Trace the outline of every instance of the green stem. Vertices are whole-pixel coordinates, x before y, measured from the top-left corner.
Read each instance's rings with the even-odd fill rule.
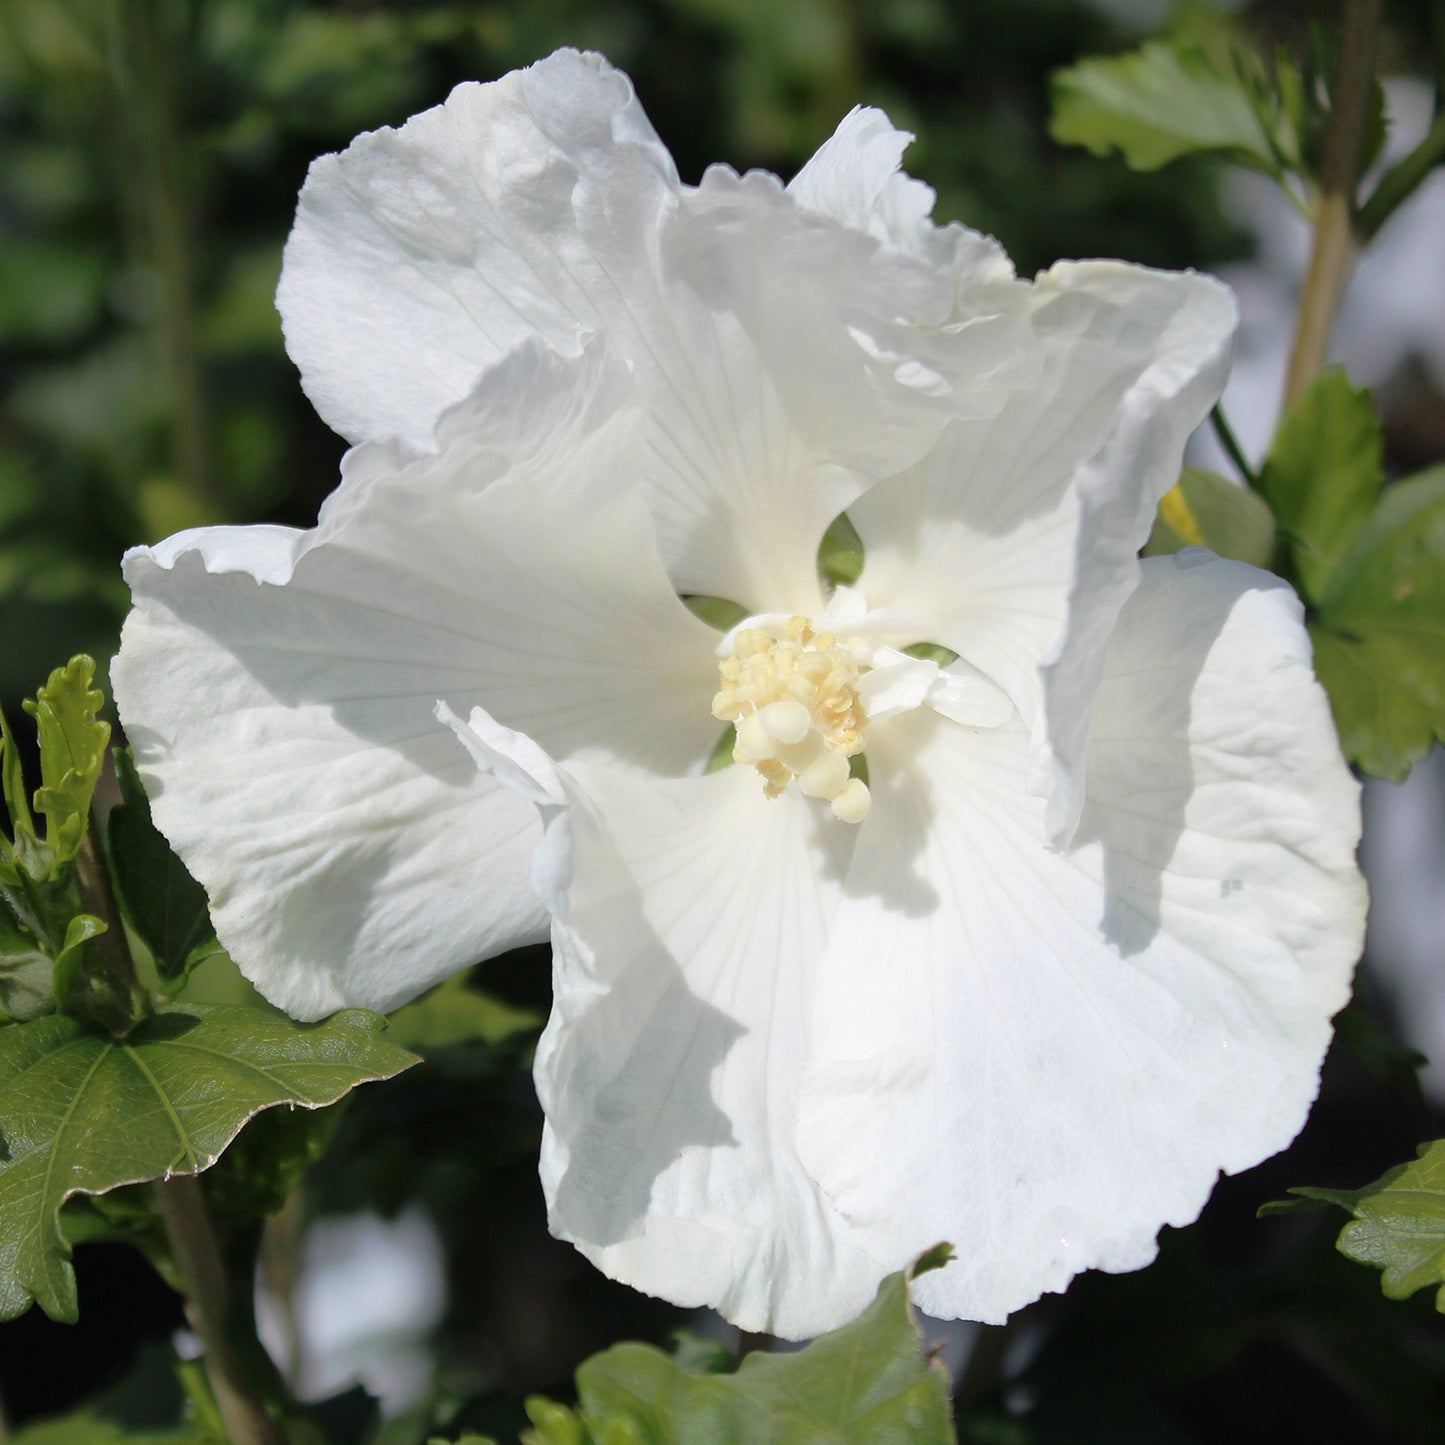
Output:
[[[1288,409],[1297,406],[1324,364],[1334,317],[1360,247],[1355,232],[1355,193],[1362,164],[1374,90],[1376,56],[1381,0],[1345,0],[1337,73],[1332,86],[1318,192],[1313,209],[1314,241],[1310,264],[1303,290],[1283,401]]]
[[[1254,489],[1258,489],[1258,476],[1246,459],[1236,437],[1223,413],[1221,405],[1216,405],[1211,412],[1210,421],[1217,438],[1242,480]]]
[[[232,1296],[219,1241],[200,1182],[194,1175],[178,1175],[154,1184],[154,1194],[166,1231],[168,1243],[184,1289],[186,1314],[203,1345],[206,1371],[232,1445],[285,1445],[280,1430],[251,1386],[231,1340]]]
[[[196,300],[196,269],[192,214],[187,194],[171,39],[165,32],[165,6],[124,4],[109,10],[111,68],[119,127],[128,141],[133,176],[120,177],[121,185],[135,184],[140,199],[138,231],[160,286],[159,340],[172,410],[172,455],[177,479],[191,497],[204,504],[211,499],[209,416],[204,388]]]
[[[300,1257],[305,1225],[305,1207],[301,1190],[293,1187],[279,1212],[266,1222],[262,1231],[258,1260],[259,1273],[277,1305],[287,1367],[284,1378],[292,1391],[307,1374],[306,1343],[304,1332],[300,1329],[296,1306],[296,1289],[300,1272]]]
[[[76,877],[83,911],[101,920],[106,930],[88,943],[102,966],[98,974],[90,975],[91,991],[82,1007],[96,1021],[118,1037],[123,1036],[148,1012],[149,1001],[138,979],[115,897],[96,818],[92,814],[76,862]]]
[[[1357,232],[1362,241],[1368,241],[1376,234],[1395,211],[1417,188],[1431,171],[1445,160],[1445,112],[1435,118],[1430,129],[1416,147],[1393,166],[1381,179],[1373,193],[1361,208],[1356,225]]]

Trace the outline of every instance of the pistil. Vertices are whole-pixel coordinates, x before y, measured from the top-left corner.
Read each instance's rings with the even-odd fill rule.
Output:
[[[734,635],[732,651],[718,664],[722,686],[713,701],[712,715],[735,725],[734,761],[751,764],[762,777],[765,795],[775,799],[794,781],[805,795],[827,800],[836,816],[847,823],[861,823],[871,802],[866,784],[851,775],[848,759],[864,749],[867,717],[857,689],[863,669],[852,652],[830,633],[816,632],[808,618],[793,615],[778,634],[760,627],[743,628]]]

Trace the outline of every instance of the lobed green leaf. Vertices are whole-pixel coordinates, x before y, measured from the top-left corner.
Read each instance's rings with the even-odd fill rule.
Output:
[[[1286,541],[1292,571],[1306,597],[1318,604],[1329,594],[1342,560],[1372,513],[1384,479],[1382,429],[1368,389],[1352,387],[1343,368],[1332,367],[1319,374],[1300,404],[1282,420],[1259,479],[1261,491],[1271,506]]]
[[[1333,1204],[1351,1213],[1355,1220],[1344,1227],[1337,1242],[1338,1249],[1351,1259],[1383,1270],[1382,1291],[1390,1299],[1403,1299],[1426,1287],[1436,1288],[1436,1309],[1445,1314],[1445,1139],[1422,1145],[1414,1161],[1394,1167],[1368,1186],[1353,1191],[1306,1187],[1290,1189],[1297,1201],[1281,1201],[1265,1206],[1261,1213],[1293,1212]]]
[[[1115,57],[1087,59],[1053,75],[1053,109],[1051,133],[1061,143],[1082,145],[1099,156],[1118,150],[1132,169],[1148,171],[1192,153],[1213,154],[1277,177],[1299,164],[1300,142],[1291,112],[1271,95],[1258,59],[1236,53],[1232,68],[1197,47],[1151,42],[1138,51]]]
[[[92,687],[96,665],[90,657],[78,654],[63,668],[55,669],[34,700],[22,704],[38,726],[42,782],[34,797],[35,809],[46,818],[46,842],[52,852],[51,876],[77,855],[87,830],[91,799],[100,776],[111,727],[97,716],[105,701],[102,693]]]
[[[254,1009],[171,1004],[141,1022],[124,1040],[113,1040],[62,1014],[0,1029],[0,1320],[12,1318],[36,1302],[54,1319],[74,1320],[77,1312],[74,1277],[58,1211],[71,1194],[103,1194],[119,1186],[207,1169],[254,1114],[284,1104],[315,1108],[332,1103],[358,1084],[395,1075],[416,1060],[385,1037],[385,1021],[365,1011],[346,1010],[319,1024],[305,1025]]]
[[[523,1437],[525,1445],[707,1445],[724,1440],[770,1445],[848,1445],[865,1440],[874,1445],[940,1445],[954,1441],[948,1380],[943,1369],[925,1358],[908,1303],[908,1284],[916,1274],[944,1265],[952,1253],[943,1245],[922,1257],[912,1270],[892,1275],[881,1284],[874,1302],[858,1319],[792,1354],[751,1354],[732,1375],[695,1374],[656,1348],[633,1343],[620,1344],[586,1361],[577,1372],[579,1404],[575,1412],[538,1398],[527,1402],[534,1429]]]
[[[1396,780],[1445,736],[1445,466],[1391,485],[1335,570],[1311,626],[1317,671],[1330,696],[1346,754],[1370,774]]]

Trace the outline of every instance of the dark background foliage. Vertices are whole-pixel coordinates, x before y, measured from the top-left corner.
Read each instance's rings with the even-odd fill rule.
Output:
[[[907,164],[939,190],[939,213],[997,234],[1025,274],[1062,256],[1114,255],[1163,266],[1212,266],[1247,255],[1251,240],[1220,208],[1216,169],[1189,161],[1148,176],[1049,141],[1048,73],[1085,55],[1121,50],[1158,25],[1213,43],[1229,31],[1303,50],[1311,19],[1332,20],[1332,4],[1088,4],[1081,0],[528,0],[522,4],[276,0],[4,0],[0,5],[0,700],[10,710],[72,652],[111,655],[127,601],[117,564],[125,547],[210,521],[309,524],[335,478],[343,444],[312,415],[285,354],[271,299],[296,193],[312,157],[441,100],[458,80],[493,77],[566,44],[599,48],[629,73],[686,180],[714,161],[793,172],[856,101],[881,105],[919,137]],[[1334,1255],[1335,1217],[1255,1220],[1255,1207],[1297,1183],[1359,1185],[1445,1130],[1419,1098],[1378,1007],[1362,1008],[1329,1062],[1320,1106],[1292,1151],[1220,1189],[1197,1228],[1166,1232],[1159,1264],[1133,1277],[1090,1276],[983,1338],[959,1385],[962,1438],[984,1442],[1435,1441],[1445,1430],[1445,1338],[1427,1297],[1387,1303],[1374,1276]],[[547,1238],[534,1166],[540,1118],[525,1074],[526,1040],[437,1047],[422,1069],[349,1102],[309,1183],[305,1208],[319,1213],[425,1204],[448,1246],[451,1303],[435,1343],[442,1391],[469,1402],[457,1421],[513,1438],[525,1391],[565,1396],[577,1360],[621,1336],[661,1339],[681,1315],[600,1279],[578,1255]],[[80,1250],[81,1324],[55,1326],[35,1313],[0,1330],[0,1389],[14,1421],[56,1409],[121,1376],[146,1338],[163,1339],[180,1322],[179,1304],[122,1245]],[[1387,5],[1385,73],[1425,70],[1442,37],[1424,0]],[[1387,447],[1414,466],[1443,403],[1427,385],[1409,384],[1386,397]],[[535,951],[486,964],[477,981],[500,997],[545,1013],[547,964]],[[359,1394],[332,1406],[332,1421],[364,1429],[369,1407]]]

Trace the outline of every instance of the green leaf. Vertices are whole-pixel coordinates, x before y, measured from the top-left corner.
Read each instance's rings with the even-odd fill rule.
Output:
[[[946,667],[958,659],[959,654],[940,644],[928,642],[917,642],[901,649],[907,655],[922,660],[935,662],[939,667]]]
[[[884,1280],[873,1303],[858,1319],[793,1354],[750,1354],[733,1375],[694,1374],[654,1347],[629,1343],[616,1346],[585,1362],[576,1373],[580,1405],[574,1413],[543,1401],[528,1402],[536,1430],[523,1439],[537,1445],[709,1445],[716,1441],[746,1441],[753,1445],[891,1445],[943,1445],[954,1440],[946,1372],[925,1359],[908,1303],[907,1285],[914,1275],[944,1265],[952,1253],[941,1245],[921,1258],[913,1269]]]
[[[36,722],[39,734],[42,784],[35,796],[35,808],[46,817],[46,842],[55,854],[50,876],[77,855],[88,825],[90,803],[101,771],[111,728],[97,717],[105,696],[91,687],[96,666],[90,657],[78,654],[63,668],[55,669],[34,700],[22,704]]]
[[[52,961],[10,916],[4,902],[0,898],[0,1023],[25,1021],[54,1011],[55,1003],[52,981],[54,966]]]
[[[689,610],[703,622],[721,632],[726,632],[748,617],[747,609],[729,599],[703,594],[683,594],[680,599]]]
[[[862,540],[846,513],[840,513],[827,528],[820,544],[817,557],[818,570],[825,582],[833,586],[855,584],[861,575],[865,560]]]
[[[217,948],[204,889],[194,880],[153,823],[148,802],[128,749],[115,749],[114,758],[123,801],[111,811],[107,826],[112,875],[126,920],[151,951],[164,988],[171,993],[184,985],[192,966]]]
[[[1342,367],[1331,367],[1320,374],[1298,406],[1283,419],[1260,474],[1260,488],[1273,510],[1287,543],[1293,570],[1306,597],[1320,604],[1330,591],[1342,559],[1369,518],[1383,483],[1383,433],[1368,389],[1352,387]]]
[[[63,943],[55,958],[53,984],[54,995],[58,1005],[64,1007],[80,975],[85,945],[106,931],[106,923],[90,914],[78,914],[71,917],[67,924]]]
[[[1151,556],[1172,554],[1187,546],[1203,546],[1221,556],[1268,568],[1275,548],[1275,523],[1269,508],[1257,493],[1213,472],[1185,466],[1177,483],[1162,500],[1144,555]]]
[[[3,711],[0,709],[0,792],[9,815],[13,834],[18,842],[22,837],[33,841],[36,836],[22,769],[22,761]]]
[[[395,1075],[416,1060],[385,1038],[385,1021],[365,1011],[347,1010],[311,1026],[246,1008],[169,1005],[142,1021],[124,1041],[91,1032],[75,1019],[58,1014],[0,1030],[0,1320],[15,1317],[36,1301],[53,1319],[76,1319],[75,1284],[57,1214],[67,1197],[78,1193],[101,1194],[121,1185],[208,1169],[253,1114],[285,1103],[312,1108],[329,1105],[359,1083]]]
[[[1339,1250],[1354,1261],[1383,1269],[1382,1291],[1390,1299],[1403,1299],[1426,1287],[1437,1288],[1436,1309],[1445,1314],[1445,1139],[1420,1146],[1414,1161],[1394,1167],[1373,1183],[1354,1191],[1304,1187],[1288,1191],[1303,1201],[1278,1201],[1263,1207],[1261,1214],[1296,1212],[1324,1205],[1337,1205],[1352,1214],[1355,1221],[1345,1226],[1336,1244]]]
[[[1236,53],[1232,69],[1197,47],[1151,42],[1138,51],[1117,57],[1087,59],[1054,75],[1051,132],[1060,143],[1081,145],[1101,156],[1117,149],[1132,169],[1148,171],[1191,153],[1211,153],[1277,177],[1298,163],[1299,141],[1289,114],[1273,96],[1257,57]]]
[[[539,1028],[543,1021],[539,1013],[523,1008],[515,1008],[471,986],[466,972],[453,976],[389,1016],[390,1034],[399,1045],[424,1054],[433,1049],[479,1039],[491,1044],[500,1044],[518,1034]]]
[[[1388,487],[1371,517],[1335,571],[1331,588],[1311,626],[1317,673],[1329,693],[1346,754],[1369,774],[1392,779],[1402,778],[1445,732],[1445,467],[1439,467]]]

